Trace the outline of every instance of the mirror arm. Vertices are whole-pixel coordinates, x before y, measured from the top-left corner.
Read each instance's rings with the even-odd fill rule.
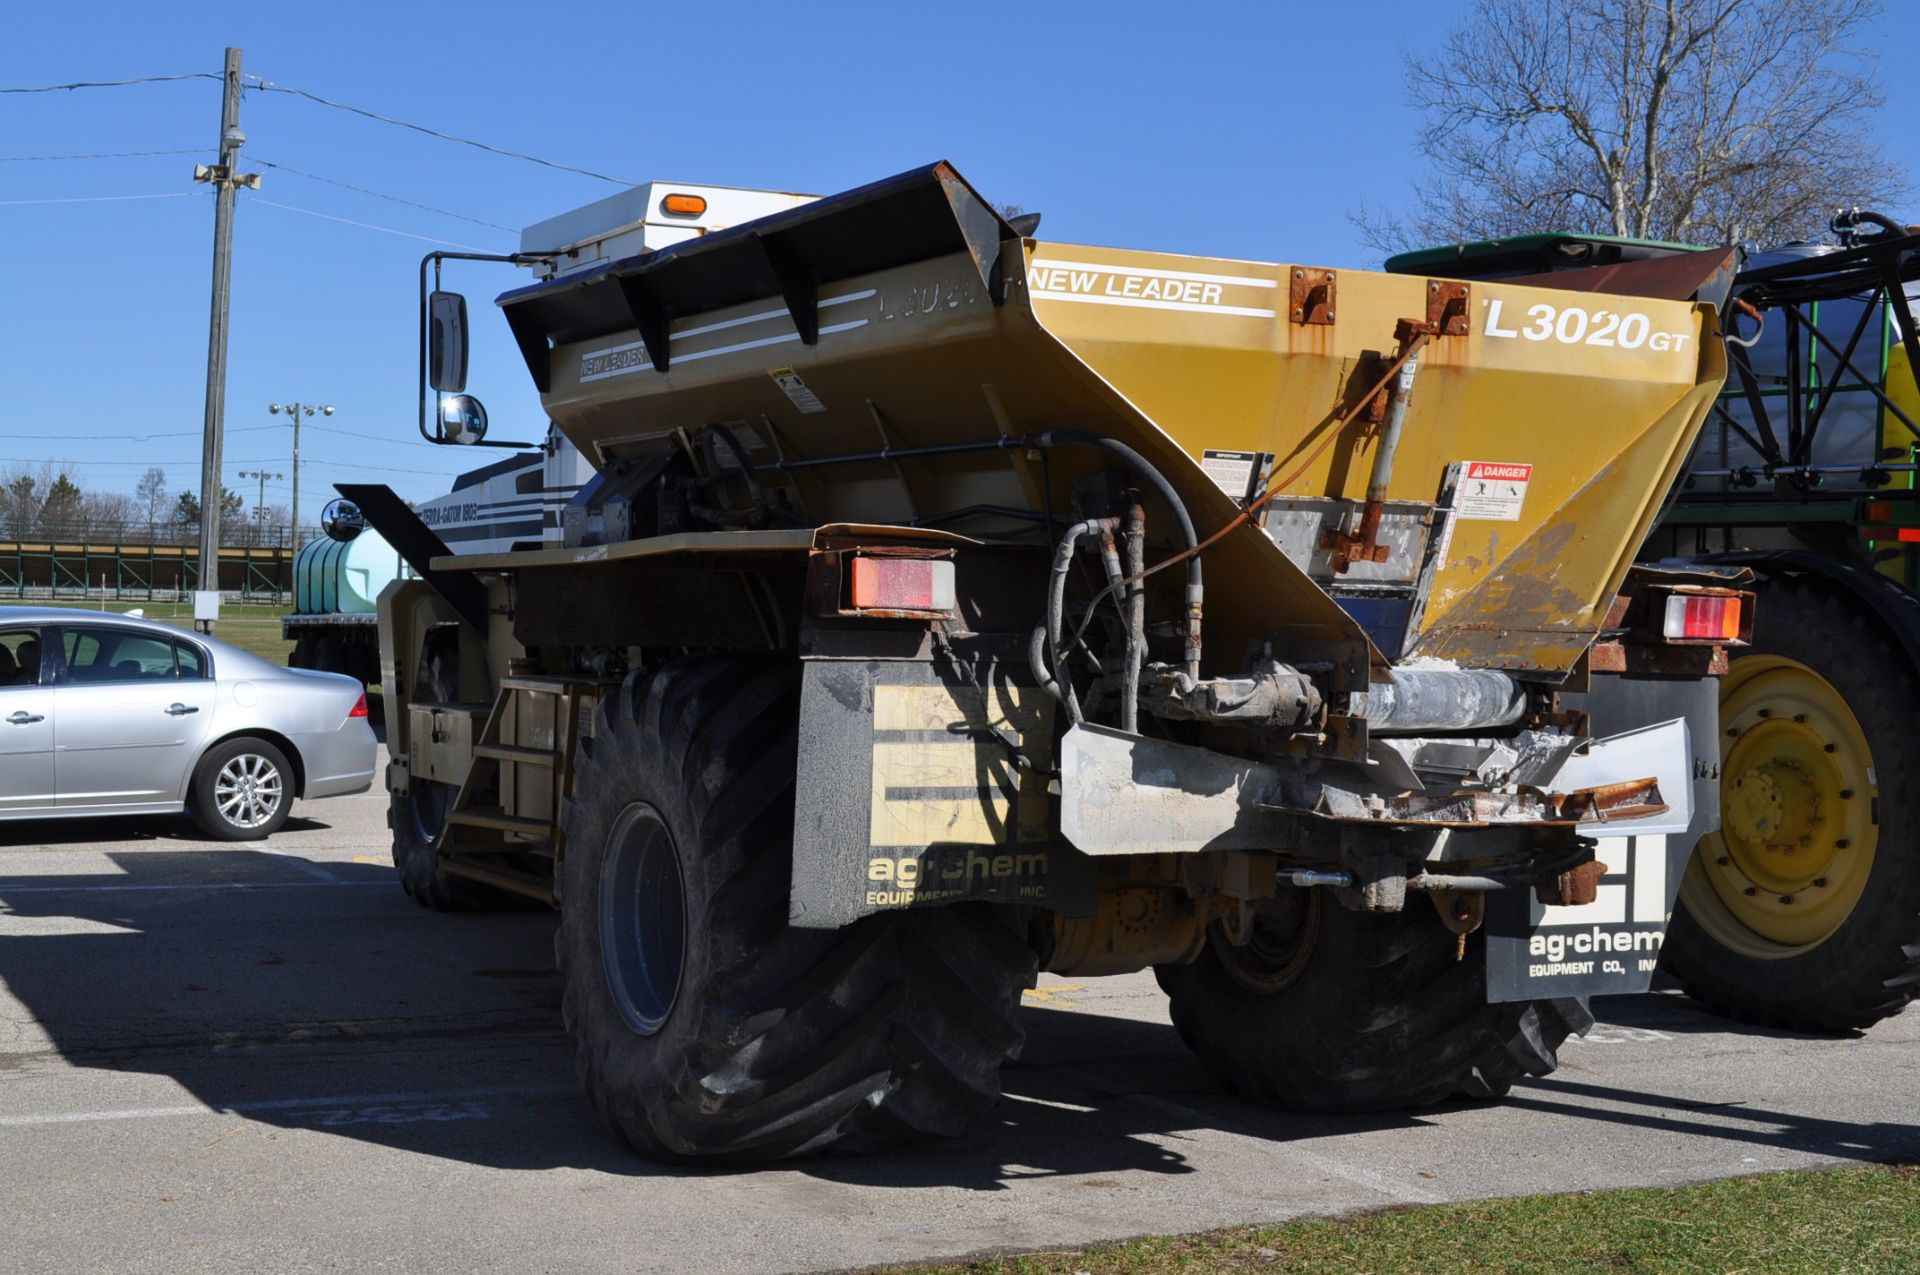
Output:
[[[483,253],[436,251],[422,257],[419,275],[419,344],[417,364],[417,426],[421,437],[430,443],[449,444],[442,431],[436,402],[433,414],[434,431],[427,430],[429,397],[437,399],[437,395],[430,395],[428,358],[430,317],[428,299],[431,288],[429,274],[430,268],[436,273],[441,262],[449,260],[483,261],[519,265],[554,259],[556,254],[546,253],[487,254]],[[523,448],[538,447],[538,443],[489,442],[483,441],[476,446]]]

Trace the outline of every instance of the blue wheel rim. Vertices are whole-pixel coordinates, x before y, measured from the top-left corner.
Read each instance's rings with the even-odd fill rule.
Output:
[[[454,786],[425,780],[414,780],[410,786],[406,807],[415,839],[423,843],[430,843],[438,836],[446,821],[447,814],[458,791]]]
[[[684,885],[672,837],[657,812],[645,803],[634,803],[622,812],[608,836],[600,877],[599,912],[600,945],[609,992],[624,1021],[636,1032],[648,1036],[658,1031],[670,1015],[677,997],[686,948]]]

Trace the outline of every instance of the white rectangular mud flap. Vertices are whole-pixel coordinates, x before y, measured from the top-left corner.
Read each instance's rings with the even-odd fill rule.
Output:
[[[1550,786],[1564,792],[1655,776],[1667,811],[1647,817],[1579,825],[1579,835],[1596,838],[1596,860],[1606,865],[1595,902],[1574,908],[1542,905],[1529,890],[1500,890],[1489,899],[1486,919],[1488,999],[1495,1002],[1644,992],[1649,988],[1679,884],[1669,853],[1669,839],[1686,837],[1693,822],[1694,762],[1686,720],[1677,718],[1596,741],[1562,767]]]

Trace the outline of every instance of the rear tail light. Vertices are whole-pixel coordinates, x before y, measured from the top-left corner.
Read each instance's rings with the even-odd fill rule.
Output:
[[[955,603],[954,564],[949,560],[889,557],[856,557],[851,560],[849,605],[851,610],[878,612],[951,612]]]
[[[348,714],[348,718],[365,718],[369,717],[369,712],[366,694],[363,690]]]
[[[1667,599],[1662,630],[1663,636],[1669,639],[1720,641],[1739,639],[1741,630],[1741,598],[1724,596],[1674,594]]]

